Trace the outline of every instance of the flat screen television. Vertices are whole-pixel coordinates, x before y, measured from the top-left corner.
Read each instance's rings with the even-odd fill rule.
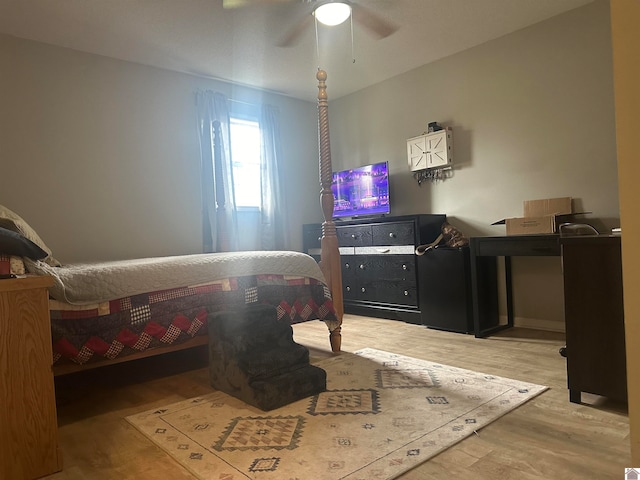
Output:
[[[351,169],[333,172],[332,190],[334,198],[334,207],[333,218],[353,217],[382,215],[390,213],[388,170],[388,162],[384,161]]]

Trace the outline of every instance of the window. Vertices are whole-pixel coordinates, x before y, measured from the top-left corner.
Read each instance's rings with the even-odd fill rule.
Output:
[[[230,117],[230,135],[231,153],[233,164],[234,185],[236,205],[239,208],[259,208],[261,204],[260,163],[260,151],[261,145],[259,121]]]

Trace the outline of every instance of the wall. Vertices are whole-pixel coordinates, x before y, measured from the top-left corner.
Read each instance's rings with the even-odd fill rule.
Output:
[[[0,118],[0,203],[26,218],[62,262],[115,259],[201,252],[199,149],[197,137],[194,92],[198,89],[213,89],[240,100],[252,103],[269,103],[280,108],[287,195],[291,204],[292,248],[301,249],[301,224],[311,218],[320,219],[317,143],[317,110],[313,103],[187,75],[0,35],[0,91],[2,95]],[[313,74],[309,79],[309,90],[317,91],[317,83]],[[313,194],[310,185],[317,185],[318,194]]]
[[[607,231],[619,222],[611,47],[608,1],[597,1],[586,6],[414,70],[330,103],[331,117],[331,137],[334,163],[347,167],[389,159],[391,171],[392,214],[425,213],[447,213],[452,223],[469,235],[503,235],[506,227],[489,225],[505,217],[522,216],[522,200],[549,197],[572,196],[576,210],[594,212],[588,218],[600,231]],[[560,260],[552,257],[514,258],[514,296],[516,320],[519,324],[562,330],[564,322]],[[454,177],[439,183],[418,185],[407,168],[406,139],[424,132],[432,120],[454,128]]]
[[[623,269],[623,285],[625,292],[636,292],[640,283],[640,254],[637,247],[637,240],[640,236],[640,194],[637,186],[640,179],[640,170],[637,153],[640,149],[640,142],[637,133],[640,128],[638,113],[640,109],[640,64],[637,59],[640,48],[640,38],[637,27],[640,22],[640,3],[634,0],[612,0],[611,5],[615,90],[617,145],[621,212],[621,221],[624,232],[622,239]],[[632,294],[625,296],[625,324],[627,360],[628,395],[630,430],[631,462],[630,467],[640,465],[640,349],[636,347],[640,344],[640,298]]]

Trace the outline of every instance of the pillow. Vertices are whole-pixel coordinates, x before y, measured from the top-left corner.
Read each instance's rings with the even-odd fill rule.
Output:
[[[13,255],[30,258],[36,260],[42,259],[48,256],[48,253],[41,248],[35,243],[16,232],[0,227],[0,254]]]
[[[0,205],[0,227],[9,230],[13,231],[18,233],[35,244],[47,253],[47,255],[43,261],[52,266],[59,266],[62,264],[52,257],[52,252],[44,243],[37,233],[18,215],[6,207]]]

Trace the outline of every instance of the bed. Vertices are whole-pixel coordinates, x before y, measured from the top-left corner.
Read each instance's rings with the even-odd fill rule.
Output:
[[[204,344],[208,343],[207,324],[215,312],[241,309],[249,305],[268,304],[276,308],[279,320],[292,324],[313,320],[323,320],[331,333],[339,327],[330,292],[318,264],[306,254],[286,251],[257,251],[186,255],[107,262],[53,266],[44,261],[12,256],[0,256],[0,273],[49,275],[55,284],[49,289],[49,296],[54,372],[59,375],[79,370]]]
[[[234,252],[184,255],[84,264],[61,265],[34,230],[19,215],[0,205],[0,228],[17,233],[20,239],[9,239],[10,247],[0,250],[0,275],[22,274],[47,275],[53,278],[55,284],[50,290],[50,310],[53,352],[53,370],[57,375],[191,347],[208,343],[207,323],[216,311],[238,309],[253,304],[271,304],[277,309],[279,320],[295,323],[320,319],[327,324],[332,351],[339,352],[341,347],[342,289],[339,256],[335,225],[332,220],[333,205],[332,182],[325,72],[318,70],[318,119],[320,158],[320,199],[324,217],[320,264],[304,253],[277,251]]]
[[[157,349],[172,350],[207,343],[207,323],[215,312],[241,309],[247,305],[270,304],[278,310],[278,319],[292,324],[317,319],[325,321],[330,332],[339,327],[330,293],[317,263],[309,256],[296,252],[269,251],[265,252],[238,252],[186,255],[84,264],[72,264],[54,267],[41,260],[25,259],[26,269],[29,273],[52,276],[55,284],[50,289],[50,309],[54,371],[58,374],[71,372],[86,367],[159,353]]]

